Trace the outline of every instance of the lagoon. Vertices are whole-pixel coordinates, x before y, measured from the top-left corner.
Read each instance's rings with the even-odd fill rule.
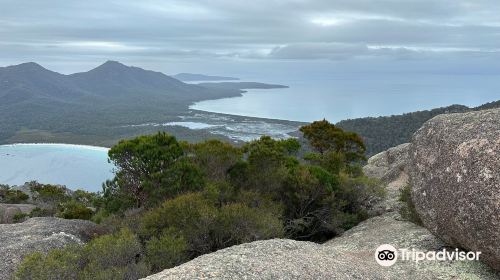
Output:
[[[113,178],[113,165],[108,162],[107,148],[91,146],[60,144],[15,144],[11,145],[0,145],[0,184],[17,185],[21,185],[29,181],[35,180],[41,183],[66,185],[69,189],[83,189],[89,191],[100,191],[102,188],[102,183],[109,179]]]

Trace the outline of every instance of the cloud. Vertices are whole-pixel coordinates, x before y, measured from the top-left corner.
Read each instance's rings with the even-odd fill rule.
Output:
[[[187,58],[205,60],[253,60],[260,61],[299,60],[400,59],[427,59],[444,53],[446,58],[453,57],[458,59],[462,56],[491,55],[500,44],[500,19],[497,12],[500,8],[500,1],[494,0],[318,0],[257,0],[244,2],[229,0],[162,1],[158,0],[66,1],[51,0],[41,1],[3,1],[0,11],[0,60],[6,63],[28,60],[62,64],[64,60],[98,61],[110,58],[122,59],[133,57],[135,61],[156,59],[160,61],[167,59],[181,61]]]

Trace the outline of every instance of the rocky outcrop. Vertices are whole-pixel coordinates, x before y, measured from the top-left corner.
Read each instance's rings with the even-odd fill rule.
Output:
[[[398,248],[413,248],[417,250],[426,252],[440,249],[445,245],[426,229],[405,221],[398,221],[394,219],[395,213],[390,213],[379,217],[371,218],[345,233],[340,237],[323,244],[280,239],[253,242],[224,249],[211,254],[204,255],[179,266],[145,278],[151,280],[184,279],[497,279],[500,275],[496,274],[486,265],[480,262],[448,261],[439,262],[435,261],[421,261],[418,265],[410,261],[399,261],[391,267],[383,267],[377,264],[374,258],[376,248],[382,244],[391,244]]]
[[[9,279],[14,272],[24,256],[34,252],[46,252],[51,249],[64,247],[69,244],[82,243],[88,241],[90,238],[99,233],[99,228],[92,222],[80,220],[68,220],[50,217],[42,217],[38,218],[32,218],[23,223],[13,224],[0,224],[0,279]]]
[[[36,206],[31,204],[6,204],[0,203],[0,224],[7,224],[17,222],[15,221],[16,215],[25,214],[29,214],[32,210],[36,208]]]
[[[363,167],[363,171],[367,176],[372,177],[378,178],[382,180],[387,183],[391,182],[397,179],[401,174],[401,172],[405,172],[407,164],[408,154],[410,143],[402,144],[375,155],[368,159],[367,164]]]
[[[409,166],[412,189],[412,197],[418,213],[424,224],[430,231],[450,245],[473,251],[482,251],[481,259],[500,271],[500,109],[494,109],[469,113],[440,115],[425,123],[422,127],[414,136],[410,151],[410,159]]]
[[[398,200],[400,189],[408,184],[408,174],[407,165],[408,159],[409,143],[405,143],[375,155],[371,157],[363,168],[364,175],[371,177],[380,179],[386,186],[386,198],[377,204],[372,212],[379,214],[398,210],[400,206],[400,202]]]

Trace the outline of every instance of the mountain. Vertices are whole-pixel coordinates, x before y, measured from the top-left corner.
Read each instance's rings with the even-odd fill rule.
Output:
[[[2,105],[12,105],[21,102],[25,102],[30,100],[35,103],[38,101],[48,100],[59,101],[70,101],[87,94],[79,88],[75,88],[65,75],[60,74],[46,69],[35,63],[29,63],[24,63],[19,65],[0,68],[0,97]]]
[[[179,114],[187,112],[190,104],[197,101],[237,96],[241,94],[239,89],[220,88],[214,89],[185,83],[161,73],[124,65],[115,61],[109,61],[87,72],[65,75],[48,70],[33,62],[0,68],[0,139],[0,143],[19,141],[18,134],[23,133],[22,141],[27,141],[24,134],[30,134],[29,141],[53,141],[63,135],[72,139],[79,139],[82,134],[88,135],[89,139],[95,139],[97,134],[107,139],[109,134],[116,138],[116,133],[111,130],[130,123],[157,122],[178,118]]]
[[[239,78],[230,77],[218,76],[212,76],[200,74],[184,73],[180,73],[178,74],[172,76],[172,77],[181,81],[188,81],[186,82],[193,81],[220,81],[239,80]]]

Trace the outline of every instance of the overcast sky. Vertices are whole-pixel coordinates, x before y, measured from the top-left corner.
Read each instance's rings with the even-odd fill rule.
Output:
[[[357,68],[362,65],[369,71],[381,67],[386,70],[439,71],[450,72],[499,73],[500,43],[500,0],[299,0],[289,1],[267,0],[205,0],[185,1],[123,0],[110,1],[96,0],[77,1],[63,0],[11,0],[0,0],[0,66],[35,61],[50,69],[65,73],[88,70],[109,59],[170,73],[186,71],[213,74],[241,73],[263,69],[306,71],[310,69]]]

